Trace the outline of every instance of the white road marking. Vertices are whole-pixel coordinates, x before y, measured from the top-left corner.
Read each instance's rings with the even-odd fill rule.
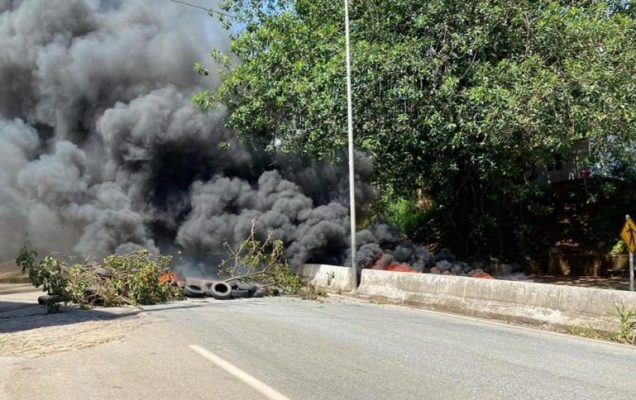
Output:
[[[290,400],[290,399],[264,383],[253,377],[247,373],[216,355],[197,345],[190,345],[189,348],[235,377],[262,394],[269,399],[274,400]]]

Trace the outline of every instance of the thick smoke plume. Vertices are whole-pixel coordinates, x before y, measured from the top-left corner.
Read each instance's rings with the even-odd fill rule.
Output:
[[[214,274],[217,262],[226,255],[225,243],[235,244],[246,238],[253,225],[261,238],[269,232],[285,243],[287,258],[293,267],[305,262],[349,263],[348,175],[346,165],[319,164],[261,151],[237,142],[223,126],[224,110],[204,113],[192,106],[192,94],[219,84],[217,76],[200,77],[191,70],[193,62],[206,59],[210,47],[228,51],[227,33],[198,11],[166,0],[0,0],[0,261],[12,259],[26,242],[41,253],[99,258],[113,252],[126,252],[139,247],[176,255],[185,273],[205,275]],[[364,267],[408,270],[465,273],[467,269],[444,258],[435,259],[423,248],[403,241],[398,229],[379,220],[357,235],[359,265]],[[359,154],[356,161],[358,205],[373,198],[371,161]]]
[[[227,50],[227,34],[211,20],[192,9],[162,0],[99,1],[95,0],[0,0],[0,261],[13,258],[27,240],[37,251],[94,257],[141,247],[173,253],[178,250],[195,259],[211,260],[223,251],[223,242],[235,243],[245,238],[254,220],[259,233],[270,231],[285,242],[292,266],[308,261],[345,262],[348,245],[347,175],[342,165],[311,165],[303,161],[270,156],[237,143],[223,127],[224,110],[203,113],[192,106],[191,97],[196,91],[219,84],[215,77],[200,78],[192,70],[192,62],[205,59],[211,47]],[[373,194],[367,182],[371,173],[370,162],[359,156],[359,200],[368,199]]]
[[[182,156],[179,152],[204,143],[210,148],[221,139],[218,117],[199,114],[189,104],[189,95],[201,84],[188,67],[193,60],[205,54],[208,41],[203,29],[192,29],[193,14],[169,4],[145,1],[104,2],[75,0],[55,1],[33,0],[0,1],[0,187],[0,259],[13,257],[25,238],[38,250],[96,256],[134,245],[157,248],[151,226],[156,214],[162,214],[149,199],[157,196],[161,159],[171,147],[175,158]]]

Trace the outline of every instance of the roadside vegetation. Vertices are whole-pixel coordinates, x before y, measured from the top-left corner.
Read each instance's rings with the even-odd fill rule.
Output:
[[[616,230],[632,203],[629,189],[636,182],[635,121],[636,111],[636,17],[633,1],[522,1],[510,3],[482,0],[470,2],[401,0],[389,2],[352,2],[350,6],[353,73],[355,146],[373,158],[375,184],[381,196],[373,211],[386,215],[401,227],[409,238],[446,247],[462,258],[492,257],[520,260],[547,252],[545,247],[560,241],[583,243],[584,248],[607,253],[615,243]],[[274,152],[291,152],[319,159],[337,160],[346,144],[346,103],[343,18],[343,3],[323,0],[225,0],[219,6],[236,18],[221,17],[232,31],[231,58],[215,50],[212,54],[221,71],[222,83],[218,91],[203,91],[193,98],[203,109],[222,104],[229,109],[227,123],[243,140]],[[564,197],[544,173],[567,163],[577,163]],[[202,64],[196,64],[200,74],[208,73]],[[580,154],[575,151],[582,142],[586,150]],[[617,205],[604,211],[605,204]]]
[[[161,277],[169,273],[170,257],[151,255],[147,250],[139,250],[126,255],[112,255],[107,257],[100,263],[81,263],[69,264],[51,256],[47,256],[38,261],[37,252],[24,247],[15,262],[28,276],[31,283],[37,288],[41,287],[46,294],[40,298],[50,313],[59,311],[60,303],[75,303],[82,307],[97,306],[111,307],[125,305],[146,305],[181,299],[183,296],[180,289],[169,280],[162,280]]]
[[[618,328],[616,332],[603,332],[591,327],[581,327],[572,325],[566,327],[565,332],[572,335],[593,339],[613,341],[626,344],[636,345],[636,310],[631,309],[627,309],[623,306],[616,306],[615,311],[615,316],[617,320],[617,324]]]
[[[123,255],[110,255],[98,263],[92,262],[68,263],[49,255],[38,260],[38,254],[25,246],[16,259],[17,265],[36,288],[41,288],[45,293],[38,301],[47,307],[49,313],[59,312],[61,303],[73,303],[83,307],[99,306],[108,307],[127,305],[148,305],[184,299],[184,287],[188,288],[188,277],[180,277],[171,270],[172,258],[168,256],[154,255],[146,250],[139,250]],[[270,232],[259,240],[253,226],[249,236],[234,247],[226,244],[227,257],[218,268],[219,281],[227,283],[232,290],[251,291],[250,298],[258,289],[259,295],[291,295],[310,300],[320,300],[326,297],[326,292],[303,283],[299,275],[290,269],[285,259],[283,241],[273,239]],[[206,280],[196,279],[196,284]]]
[[[228,257],[222,261],[219,267],[219,275],[227,281],[242,281],[257,282],[265,287],[268,293],[277,294],[277,293],[295,295],[302,289],[303,283],[298,275],[289,268],[285,259],[283,242],[273,238],[271,232],[267,233],[264,239],[259,240],[256,235],[254,222],[248,237],[235,246],[230,246],[226,241],[225,246]]]
[[[618,317],[619,321],[619,330],[613,338],[615,340],[624,343],[632,344],[636,344],[636,310],[627,309],[623,306],[616,308],[616,313]]]

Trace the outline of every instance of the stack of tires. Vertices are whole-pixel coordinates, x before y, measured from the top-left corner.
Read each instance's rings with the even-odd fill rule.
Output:
[[[239,280],[220,281],[199,279],[194,279],[186,278],[183,292],[186,297],[197,298],[209,297],[220,300],[255,297],[263,297],[263,291],[257,284],[246,282]]]

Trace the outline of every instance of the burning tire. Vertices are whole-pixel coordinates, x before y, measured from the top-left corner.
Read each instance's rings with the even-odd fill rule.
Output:
[[[184,296],[189,297],[204,297],[205,293],[204,289],[200,286],[193,284],[186,284],[184,288],[183,287],[183,292]]]
[[[215,282],[210,284],[208,290],[208,295],[213,298],[221,300],[228,299],[232,297],[232,289],[230,285],[225,282]]]

